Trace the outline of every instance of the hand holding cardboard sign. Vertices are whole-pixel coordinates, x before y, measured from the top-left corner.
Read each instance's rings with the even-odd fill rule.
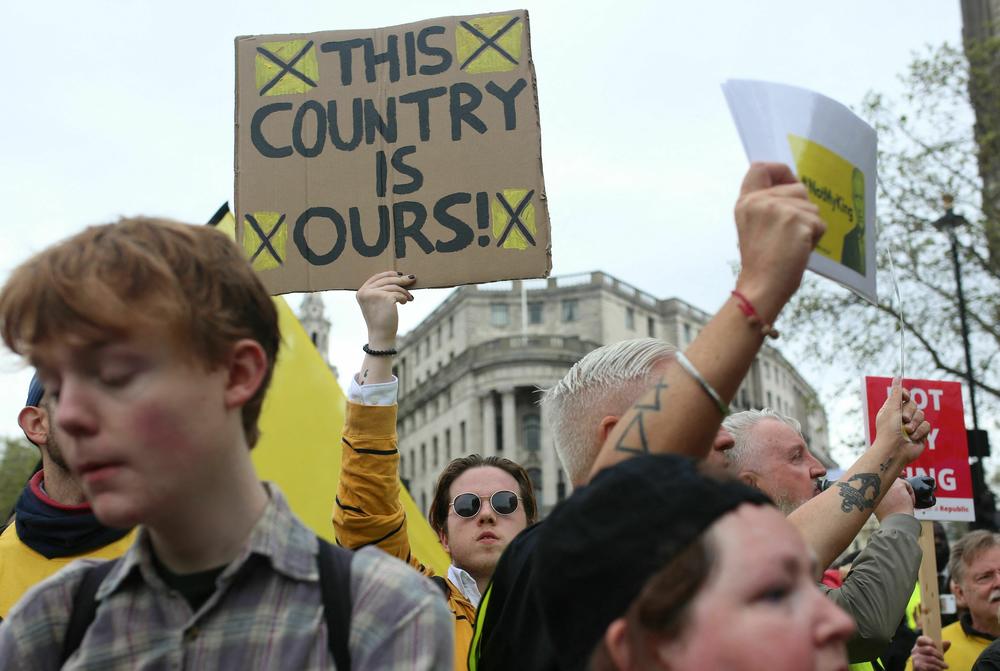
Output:
[[[749,298],[766,322],[773,323],[781,309],[798,288],[810,254],[825,231],[825,225],[819,217],[818,208],[809,201],[806,189],[795,177],[787,165],[777,163],[753,163],[747,171],[735,209],[735,213],[742,265],[736,288]]]
[[[386,271],[370,277],[357,292],[356,298],[361,308],[368,330],[368,345],[370,349],[378,351],[394,349],[398,323],[397,304],[404,304],[413,300],[413,295],[405,288],[414,283],[415,279],[412,275],[407,276],[395,271]]]
[[[937,645],[934,640],[927,636],[919,636],[915,644],[911,650],[911,655],[912,667],[914,671],[942,671],[949,668],[948,664],[944,662],[942,651]],[[947,651],[951,645],[950,641],[942,641],[943,650]]]

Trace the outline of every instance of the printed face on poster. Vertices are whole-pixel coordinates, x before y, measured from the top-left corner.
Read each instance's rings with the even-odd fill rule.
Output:
[[[918,519],[964,521],[974,521],[973,491],[968,456],[967,437],[961,387],[961,383],[930,380],[903,379],[903,387],[908,390],[914,403],[921,408],[932,427],[924,453],[904,470],[904,477],[929,475],[935,478],[937,485],[937,505],[932,508],[915,511]],[[867,416],[866,433],[870,445],[876,434],[875,421],[877,413],[891,392],[892,379],[887,377],[865,377],[863,388]]]
[[[546,276],[551,268],[549,224],[541,164],[539,117],[526,11],[437,19],[379,29],[242,37],[236,38],[236,237],[271,293],[357,288],[373,273],[390,269],[415,276],[420,287]]]

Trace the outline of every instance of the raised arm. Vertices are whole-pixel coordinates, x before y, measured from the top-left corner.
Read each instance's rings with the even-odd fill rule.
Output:
[[[922,412],[896,380],[891,393],[878,413],[876,420],[876,437],[872,444],[838,482],[791,513],[788,518],[798,529],[817,556],[818,565],[825,568],[848,546],[891,488],[905,466],[920,455],[924,448],[924,440],[931,429]]]
[[[394,350],[398,324],[397,305],[412,301],[412,294],[405,288],[413,283],[413,278],[390,271],[374,275],[358,291],[357,298],[368,329],[368,349],[379,354],[368,354],[351,387],[342,442],[341,471],[333,517],[336,536],[343,546],[355,549],[368,545],[376,545],[386,552],[423,570],[411,555],[404,512],[400,500],[395,400],[398,384],[392,374],[392,356],[386,353]]]
[[[751,304],[760,320],[755,323],[744,313],[736,296],[730,297],[685,352],[687,359],[726,404],[732,399],[764,340],[763,324],[771,325],[799,285],[810,254],[826,229],[815,206],[808,199],[806,189],[783,163],[754,163],[745,175],[735,210],[742,265],[735,288]],[[693,376],[682,367],[674,364],[619,422],[606,441],[591,474],[634,455],[644,453],[676,453],[704,459],[723,417],[719,407]]]

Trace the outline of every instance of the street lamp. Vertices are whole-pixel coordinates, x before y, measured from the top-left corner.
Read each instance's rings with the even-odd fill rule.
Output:
[[[949,237],[951,245],[951,256],[953,262],[959,307],[959,312],[966,367],[966,375],[969,388],[974,430],[979,431],[976,401],[976,391],[973,371],[965,302],[961,278],[961,269],[956,232],[958,227],[968,224],[967,220],[961,215],[955,213],[953,208],[954,198],[949,193],[942,197],[945,213],[942,217],[933,222],[933,226],[940,231],[946,232]]]

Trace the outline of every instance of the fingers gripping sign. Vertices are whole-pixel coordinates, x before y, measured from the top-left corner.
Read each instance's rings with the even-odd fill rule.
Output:
[[[741,269],[737,285],[768,321],[772,322],[781,308],[798,288],[810,254],[825,231],[825,225],[820,218],[818,207],[809,201],[806,189],[796,178],[788,166],[780,163],[753,163],[748,170],[742,184],[735,211],[741,258]]]
[[[412,293],[406,288],[413,285],[416,279],[414,275],[408,275],[395,271],[387,271],[374,275],[364,282],[356,296],[368,329],[367,351],[360,383],[386,382],[392,379],[391,365],[392,356],[395,352],[396,334],[398,329],[398,312],[397,305],[403,305],[414,300]]]

